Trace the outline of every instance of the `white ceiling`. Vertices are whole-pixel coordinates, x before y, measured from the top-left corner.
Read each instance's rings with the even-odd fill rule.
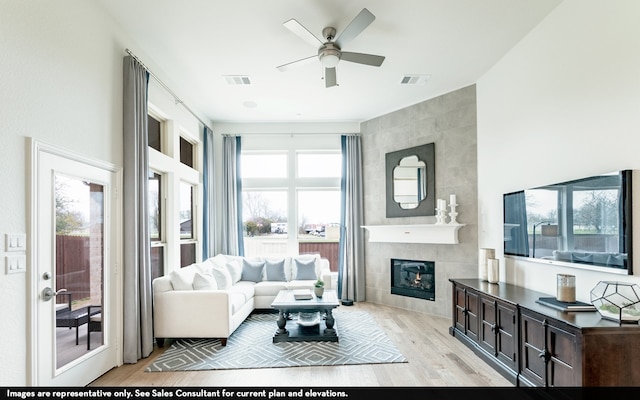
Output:
[[[207,0],[96,0],[113,16],[133,42],[126,46],[202,120],[216,122],[361,122],[474,83],[545,17],[562,0],[245,0],[229,1]],[[277,71],[276,66],[317,54],[317,49],[284,27],[283,22],[293,18],[322,40],[322,29],[327,26],[335,26],[338,35],[364,7],[377,17],[361,34],[343,46],[342,50],[386,56],[380,68],[342,61],[337,66],[337,87],[325,88],[320,60],[285,72]],[[401,85],[400,81],[405,74],[430,75],[425,85]],[[252,84],[248,86],[230,86],[224,78],[227,74],[249,76]]]

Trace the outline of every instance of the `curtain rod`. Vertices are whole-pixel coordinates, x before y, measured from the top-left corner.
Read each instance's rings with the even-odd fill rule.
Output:
[[[163,82],[134,54],[127,47],[126,51],[129,55],[133,57],[136,61],[142,65],[142,66],[149,74],[152,77],[173,97],[176,104],[180,104],[194,117],[204,126],[210,130],[213,131],[210,127],[197,116],[177,95]]]

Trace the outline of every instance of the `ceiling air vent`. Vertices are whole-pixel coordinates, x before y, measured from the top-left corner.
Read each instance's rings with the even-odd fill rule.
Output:
[[[399,84],[406,85],[422,85],[426,84],[427,80],[429,79],[430,75],[404,75],[401,80]]]
[[[248,76],[234,75],[228,75],[224,77],[228,85],[237,86],[242,86],[251,85],[251,80]]]

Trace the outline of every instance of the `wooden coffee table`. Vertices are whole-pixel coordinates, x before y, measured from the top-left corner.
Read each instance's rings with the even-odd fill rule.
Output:
[[[279,311],[277,323],[278,328],[273,338],[273,343],[282,342],[307,341],[325,341],[338,342],[338,336],[335,327],[335,321],[331,311],[340,304],[335,290],[325,290],[323,295],[320,299],[313,294],[312,299],[304,300],[296,300],[292,290],[282,290],[278,294],[271,305],[271,307]],[[317,311],[322,317],[317,325],[311,326],[306,326],[299,324],[296,316],[291,314],[302,313],[316,313]]]

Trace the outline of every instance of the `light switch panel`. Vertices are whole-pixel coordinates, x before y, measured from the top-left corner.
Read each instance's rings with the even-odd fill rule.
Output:
[[[5,255],[6,274],[22,273],[26,272],[26,255]]]
[[[26,251],[26,234],[6,234],[5,237],[6,246],[5,247],[7,252],[18,251]]]

